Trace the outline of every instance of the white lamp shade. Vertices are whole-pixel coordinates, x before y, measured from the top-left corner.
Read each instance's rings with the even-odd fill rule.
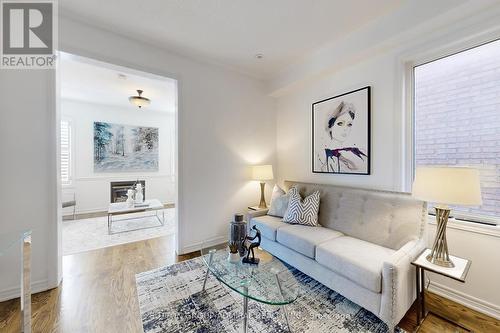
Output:
[[[482,205],[479,175],[478,170],[472,168],[460,167],[418,167],[416,170],[415,181],[414,179],[412,194],[415,198],[440,204],[465,205]]]
[[[130,96],[129,99],[130,103],[131,103],[141,108],[150,104],[150,99],[146,98],[147,97],[142,96],[143,90],[138,89],[137,91],[138,95],[134,96]]]
[[[129,99],[130,103],[134,104],[135,106],[142,107],[147,106],[150,104],[150,100],[146,98],[137,96],[130,96]]]
[[[252,179],[255,180],[261,180],[261,181],[265,180],[269,180],[273,179],[273,174],[272,165],[258,165],[256,166],[252,166]]]

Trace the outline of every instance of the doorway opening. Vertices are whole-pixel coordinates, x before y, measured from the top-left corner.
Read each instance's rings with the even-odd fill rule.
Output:
[[[176,146],[177,140],[176,127],[178,94],[177,80],[66,53],[60,52],[58,73],[60,121],[58,136],[62,209],[62,255],[69,255],[126,243],[175,234],[176,230],[175,208],[176,192]]]

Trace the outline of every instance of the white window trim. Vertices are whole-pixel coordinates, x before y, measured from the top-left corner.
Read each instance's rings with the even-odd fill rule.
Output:
[[[461,220],[457,220],[451,217],[448,221],[447,228],[455,229],[465,231],[481,234],[487,235],[500,238],[500,225],[495,226],[491,225],[481,224],[481,223],[465,221]],[[437,225],[435,216],[428,215],[428,224],[433,225]]]
[[[414,67],[446,57],[500,39],[500,28],[496,28],[482,33],[453,41],[447,39],[435,40],[425,45],[419,45],[419,51],[412,50],[408,50],[399,56],[397,60],[398,66],[396,73],[397,76],[395,96],[396,110],[403,110],[397,123],[401,125],[396,132],[396,142],[401,142],[401,144],[396,146],[396,156],[400,156],[399,160],[401,173],[395,181],[395,185],[403,192],[411,192],[412,183],[414,176],[414,152],[415,148],[414,125]],[[453,228],[468,231],[500,237],[500,225],[494,226],[479,223],[460,220],[450,219],[449,226]],[[435,217],[429,214],[429,224],[435,224]]]
[[[73,120],[69,117],[61,117],[61,123],[62,121],[66,121],[69,123],[70,133],[69,132],[70,138],[69,137],[70,143],[70,150],[69,167],[69,171],[70,175],[68,183],[63,183],[61,179],[61,187],[65,189],[70,189],[74,187],[75,174],[74,171],[74,162],[75,148],[74,139],[75,135],[74,130],[74,124]],[[61,138],[59,138],[59,145],[61,144],[60,141]],[[61,175],[59,175],[59,178],[61,178]],[[60,152],[60,148],[59,146],[59,150]],[[61,162],[59,159],[59,163]],[[60,132],[59,135],[60,137]]]

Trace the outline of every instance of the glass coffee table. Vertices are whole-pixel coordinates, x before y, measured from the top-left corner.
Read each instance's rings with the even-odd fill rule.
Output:
[[[204,292],[209,273],[211,274],[219,281],[234,291],[243,296],[243,332],[247,332],[248,324],[248,300],[251,299],[255,301],[271,305],[281,306],[283,310],[288,329],[291,333],[286,306],[296,300],[298,296],[298,283],[294,276],[288,267],[284,265],[281,261],[262,249],[258,249],[254,255],[260,259],[259,265],[246,264],[240,261],[236,263],[232,263],[228,261],[228,257],[229,251],[227,247],[222,248],[220,247],[206,246],[203,243],[201,252],[203,261],[207,267],[203,288]]]

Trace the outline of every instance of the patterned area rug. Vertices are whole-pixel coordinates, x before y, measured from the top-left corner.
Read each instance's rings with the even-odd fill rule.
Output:
[[[150,217],[155,212],[129,214],[115,217],[116,222],[113,222],[112,229],[115,234],[108,235],[107,222],[107,217],[101,217],[85,219],[63,221],[62,235],[63,247],[63,255],[69,255],[102,248],[163,236],[175,233],[175,212],[174,208],[164,209],[165,217],[165,222],[164,226],[160,226],[156,217]],[[133,216],[138,217],[137,219],[125,219]],[[145,229],[138,229],[144,227],[152,227]],[[157,214],[161,214],[160,210]]]
[[[229,289],[210,275],[207,284],[206,292],[201,292],[206,269],[201,257],[135,275],[144,333],[170,332],[186,332],[223,333],[242,332],[242,322],[243,304],[241,295]],[[291,267],[291,269],[300,286],[300,297],[287,307],[291,329],[295,332],[321,333],[342,332],[388,332],[387,326],[374,315],[306,275]],[[249,332],[288,332],[283,311],[280,307],[268,305],[249,300]],[[398,328],[395,332],[405,332]]]

